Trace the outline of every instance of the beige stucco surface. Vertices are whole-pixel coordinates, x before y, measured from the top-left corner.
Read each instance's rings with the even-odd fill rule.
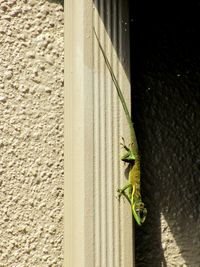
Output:
[[[64,174],[63,165],[63,82],[64,76],[63,7],[59,1],[36,0],[23,0],[0,0],[0,7],[0,131],[0,267],[30,267],[63,266],[63,178]]]

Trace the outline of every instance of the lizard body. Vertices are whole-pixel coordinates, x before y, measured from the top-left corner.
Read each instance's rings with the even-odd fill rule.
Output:
[[[115,75],[110,64],[101,44],[99,39],[95,31],[94,32],[97,40],[101,51],[105,61],[105,63],[109,71],[124,110],[129,127],[130,131],[130,135],[131,143],[128,148],[125,144],[123,139],[122,145],[126,153],[121,157],[121,160],[129,164],[128,183],[123,187],[118,190],[119,196],[123,195],[127,199],[131,206],[133,216],[140,227],[144,222],[146,217],[147,211],[142,200],[140,190],[140,174],[141,176],[140,167],[140,159],[138,149],[137,141],[133,124],[132,120],[123,95]]]

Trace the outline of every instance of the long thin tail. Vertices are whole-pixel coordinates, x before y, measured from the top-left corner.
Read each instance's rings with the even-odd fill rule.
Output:
[[[128,109],[123,95],[118,82],[110,64],[110,63],[105,53],[98,37],[94,28],[94,33],[98,42],[99,46],[105,61],[107,67],[109,71],[114,84],[121,102],[127,119],[128,124],[130,129],[131,139],[134,144],[134,146],[137,154],[138,152],[136,137],[131,116]]]

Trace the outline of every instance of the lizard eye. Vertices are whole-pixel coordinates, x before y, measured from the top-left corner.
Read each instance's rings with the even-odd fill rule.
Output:
[[[141,222],[143,223],[145,221],[147,213],[147,209],[145,208],[144,208],[140,210],[140,214]]]
[[[141,223],[145,223],[144,222],[146,218],[147,213],[147,209],[142,206],[142,207],[137,208],[136,211],[138,215],[139,219],[140,217]]]

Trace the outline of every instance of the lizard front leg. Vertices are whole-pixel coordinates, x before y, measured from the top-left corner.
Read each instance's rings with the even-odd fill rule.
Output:
[[[123,137],[122,136],[123,143],[120,143],[125,150],[126,152],[121,158],[122,161],[133,164],[135,160],[136,157],[135,156],[131,148],[130,148],[125,145],[125,141]]]

